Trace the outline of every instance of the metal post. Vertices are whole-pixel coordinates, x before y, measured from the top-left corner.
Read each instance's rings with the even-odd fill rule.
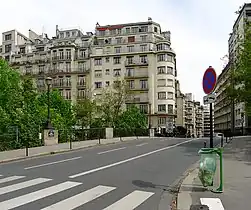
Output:
[[[223,147],[223,144],[224,138],[225,137],[221,136],[221,147]]]
[[[213,148],[214,147],[213,142],[213,107],[211,102],[210,105],[210,148]]]
[[[72,138],[70,136],[70,149],[72,149]]]

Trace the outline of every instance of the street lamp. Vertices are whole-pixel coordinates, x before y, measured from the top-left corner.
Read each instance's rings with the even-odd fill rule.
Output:
[[[48,101],[47,106],[48,104],[47,109],[48,107],[47,118],[46,127],[47,129],[51,129],[52,127],[51,121],[50,106],[50,90],[52,83],[52,79],[51,77],[47,77],[45,80],[47,87],[47,101],[48,99],[47,103]]]

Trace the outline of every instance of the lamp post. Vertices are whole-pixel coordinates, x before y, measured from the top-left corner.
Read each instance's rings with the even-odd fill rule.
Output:
[[[47,101],[48,99],[47,104],[48,105],[47,108],[48,108],[47,117],[46,127],[47,129],[51,129],[52,127],[51,121],[50,106],[50,90],[52,83],[52,79],[51,77],[47,77],[45,80],[47,87]]]

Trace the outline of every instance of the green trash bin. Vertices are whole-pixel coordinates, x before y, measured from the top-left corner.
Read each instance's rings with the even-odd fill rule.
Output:
[[[199,178],[202,183],[204,187],[213,186],[214,176],[215,176],[217,161],[216,163],[217,157],[217,153],[218,149],[216,148],[201,148],[198,153],[201,155],[200,161],[199,172]]]

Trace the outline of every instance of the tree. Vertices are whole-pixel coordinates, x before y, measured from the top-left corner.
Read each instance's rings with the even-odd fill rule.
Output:
[[[103,119],[106,126],[114,126],[115,121],[116,121],[123,110],[123,106],[125,103],[129,93],[128,84],[123,79],[122,81],[118,80],[113,84],[115,85],[112,86],[104,89],[101,97],[98,101],[99,106],[101,113],[101,114],[100,118]]]
[[[143,128],[143,129],[147,128],[147,119],[146,115],[143,114],[138,107],[134,106],[131,106],[130,108],[125,111],[121,114],[116,122],[116,127],[118,127],[128,129],[132,129]]]
[[[236,102],[244,102],[245,104],[246,112],[250,117],[251,115],[251,24],[249,21],[245,21],[244,31],[244,35],[241,39],[239,34],[238,38],[239,37],[237,44],[237,50],[236,57],[232,60],[231,61],[231,68],[230,83],[228,84],[226,89],[228,97],[230,100],[234,100]]]

